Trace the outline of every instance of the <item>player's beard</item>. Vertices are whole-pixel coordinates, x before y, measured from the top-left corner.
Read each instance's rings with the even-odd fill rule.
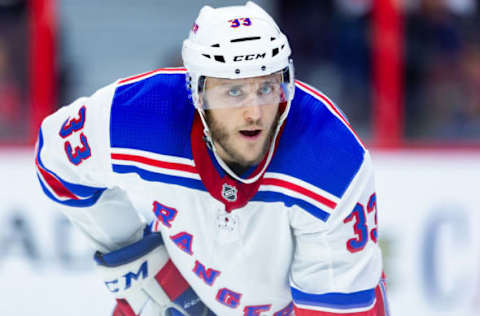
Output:
[[[239,150],[229,141],[230,135],[225,127],[211,117],[207,109],[205,112],[205,117],[210,133],[212,139],[214,143],[222,148],[224,152],[232,159],[229,161],[225,161],[228,165],[234,169],[240,169],[237,167],[246,168],[258,164],[265,156],[269,149],[275,133],[281,114],[279,110],[276,115],[276,116],[269,129],[266,137],[262,146],[262,149],[255,160],[247,160],[243,158]],[[255,122],[250,125],[256,126],[261,125]]]

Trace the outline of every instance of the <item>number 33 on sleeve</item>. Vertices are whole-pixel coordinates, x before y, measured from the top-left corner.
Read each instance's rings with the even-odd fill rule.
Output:
[[[361,203],[357,203],[351,213],[344,219],[344,223],[348,223],[354,221],[353,229],[356,237],[349,239],[346,244],[348,251],[354,253],[363,250],[369,239],[370,238],[373,242],[377,243],[377,218],[376,195],[374,192],[370,197],[367,205],[367,209],[365,212],[365,207]],[[374,225],[369,234],[369,229],[367,223],[367,215],[374,212]]]
[[[82,106],[78,113],[78,118],[68,118],[62,125],[59,134],[63,139],[71,138],[74,134],[77,135],[80,131],[79,138],[80,142],[79,146],[72,147],[70,141],[66,140],[64,144],[65,152],[70,162],[75,165],[79,165],[82,161],[86,160],[91,157],[91,151],[88,142],[87,138],[83,132],[80,132],[83,128],[85,123],[86,113],[86,107]]]

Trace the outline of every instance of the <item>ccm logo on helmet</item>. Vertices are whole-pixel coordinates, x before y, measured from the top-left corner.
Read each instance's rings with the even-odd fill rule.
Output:
[[[264,54],[257,54],[239,55],[234,57],[233,60],[233,61],[237,62],[247,60],[254,60],[264,58],[266,57],[266,53],[262,53]]]

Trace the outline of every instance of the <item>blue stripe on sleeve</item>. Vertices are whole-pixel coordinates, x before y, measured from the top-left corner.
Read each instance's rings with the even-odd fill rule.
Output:
[[[39,130],[38,143],[37,160],[40,166],[46,171],[55,177],[59,181],[71,192],[78,197],[93,198],[99,191],[103,192],[106,188],[102,187],[94,187],[77,184],[65,181],[55,173],[47,168],[46,168],[41,159],[40,153],[43,146],[43,134],[41,129]]]
[[[38,175],[37,176],[38,178],[43,191],[50,199],[58,203],[69,206],[76,207],[88,207],[94,205],[106,189],[100,189],[96,191],[93,195],[86,199],[80,199],[76,200],[74,199],[64,200],[60,200],[55,197],[47,188],[46,186]]]
[[[337,293],[315,294],[306,293],[292,287],[291,290],[293,299],[296,304],[315,306],[337,309],[349,309],[367,307],[371,306],[375,301],[375,290],[373,289],[350,293]]]

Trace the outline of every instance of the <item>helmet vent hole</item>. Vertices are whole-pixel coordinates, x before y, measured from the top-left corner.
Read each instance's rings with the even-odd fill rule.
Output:
[[[271,37],[270,40],[273,41],[277,38],[274,37]]]
[[[282,46],[281,44],[281,49],[284,49],[285,45],[284,43]]]
[[[201,55],[207,58],[211,58],[211,56],[207,54],[203,54]]]
[[[215,54],[214,59],[219,62],[225,63],[225,60],[223,56],[221,55],[216,55]]]
[[[240,74],[240,69],[236,69],[235,72],[235,74]]]
[[[272,51],[272,57],[276,56],[279,52],[279,48],[274,48]]]
[[[216,43],[218,44],[214,44],[210,46],[212,47],[220,47],[220,44]]]
[[[230,41],[231,43],[247,41],[255,40],[259,40],[262,38],[258,36],[254,36],[256,37],[247,37],[235,39],[233,39]]]
[[[262,67],[261,65],[261,70],[264,71],[266,70],[266,66],[264,64]]]

